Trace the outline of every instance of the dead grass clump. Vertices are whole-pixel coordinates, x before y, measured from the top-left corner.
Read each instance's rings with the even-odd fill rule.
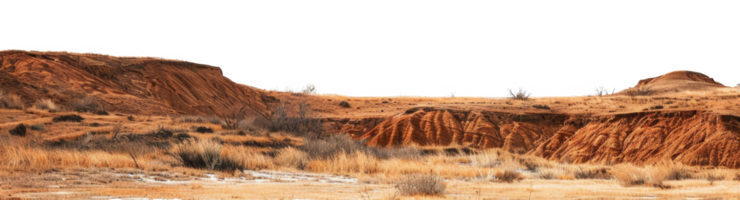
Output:
[[[8,94],[1,90],[0,91],[0,108],[11,109],[23,109],[23,104],[21,99],[19,95]]]
[[[655,167],[641,168],[636,167],[629,164],[622,164],[614,167],[612,171],[612,175],[621,185],[626,187],[647,185],[659,188],[664,189],[670,188],[670,186],[664,185],[663,182],[667,175],[664,171],[659,168]]]
[[[74,111],[79,112],[81,112],[102,113],[103,112],[100,112],[106,110],[102,108],[102,104],[101,106],[94,97],[90,96],[85,96],[75,101],[71,105]]]
[[[667,165],[663,165],[664,171],[665,169],[667,174],[666,179],[669,180],[677,180],[692,179],[693,177],[690,168],[680,164],[675,164],[671,163]]]
[[[612,177],[611,176],[605,168],[600,168],[602,169],[591,169],[589,170],[579,169],[574,172],[574,177],[577,179],[609,179]]]
[[[54,103],[51,99],[42,99],[40,100],[39,100],[34,103],[34,107],[41,110],[47,110],[50,112],[54,112],[59,111],[56,109],[58,109]]]
[[[322,134],[323,130],[323,124],[321,119],[310,118],[310,106],[304,102],[298,105],[299,109],[296,116],[290,116],[287,111],[284,105],[277,107],[268,120],[258,117],[255,123],[264,128],[272,132],[285,132],[292,133],[299,136],[310,137],[314,137]]]
[[[553,170],[539,170],[536,176],[536,177],[541,179],[548,180],[558,179],[558,177],[557,173]]]
[[[516,92],[515,93],[512,89],[508,89],[509,94],[507,95],[511,98],[517,100],[528,100],[531,95],[532,94],[528,92],[522,88],[518,88],[520,89]]]
[[[180,116],[178,120],[177,121],[181,123],[208,123],[212,124],[221,125],[222,124],[222,120],[220,118],[208,116]]]
[[[80,122],[85,119],[78,115],[64,115],[62,116],[55,117],[51,120],[54,122]]]
[[[726,179],[726,177],[718,173],[714,172],[708,172],[704,175],[704,179],[705,179],[710,182],[710,185],[714,185],[712,184],[716,181],[722,181]]]
[[[497,172],[495,176],[496,176],[496,180],[502,182],[511,183],[515,181],[519,181],[523,179],[523,178],[522,174],[512,169],[506,169],[502,171]]]
[[[190,141],[188,140],[174,148],[174,152],[171,153],[177,159],[182,162],[183,166],[201,169],[215,170],[231,172],[235,170],[244,170],[243,162],[236,160],[231,157],[222,156],[221,152],[222,148],[221,144],[218,143],[211,140]]]
[[[289,147],[287,148],[281,149],[273,160],[276,165],[283,167],[288,167],[298,169],[305,169],[307,164],[309,160],[308,155],[304,152],[294,148]]]
[[[196,128],[195,131],[199,133],[213,133],[213,129],[206,127],[200,126]]]
[[[308,163],[306,168],[310,171],[317,172],[337,174],[354,174],[352,173],[369,174],[379,172],[379,167],[378,163],[380,162],[377,158],[359,151],[355,152],[349,153],[343,152],[327,159],[316,159],[312,160]]]
[[[36,124],[29,127],[31,128],[29,129],[37,131],[41,131],[45,130],[45,125],[43,124]]]
[[[444,178],[434,175],[426,175],[416,174],[404,177],[396,187],[402,195],[408,196],[417,195],[422,195],[441,196],[445,194],[446,186],[444,182]]]
[[[26,135],[26,127],[25,125],[21,123],[14,128],[8,131],[12,135],[23,137],[27,136]]]
[[[655,92],[650,86],[647,86],[643,87],[633,88],[626,91],[625,94],[631,96],[647,96],[652,94]]]
[[[384,159],[389,157],[389,154],[381,149],[363,145],[361,141],[354,140],[346,134],[333,134],[326,137],[316,139],[312,138],[308,138],[304,139],[304,144],[298,148],[307,153],[310,158],[315,159],[326,159],[344,152],[354,152],[359,151],[369,155]]]

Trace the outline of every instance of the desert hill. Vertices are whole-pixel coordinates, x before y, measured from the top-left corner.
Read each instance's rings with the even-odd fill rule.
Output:
[[[0,87],[8,93],[19,95],[27,107],[40,99],[48,98],[60,105],[69,105],[86,96],[93,96],[106,110],[134,114],[155,114],[222,115],[246,105],[258,112],[268,111],[261,99],[261,93],[256,89],[235,83],[223,76],[220,68],[211,66],[180,61],[154,58],[136,58],[120,57],[92,54],[83,54],[55,52],[0,51]]]
[[[482,149],[497,148],[516,153],[534,155],[561,162],[611,164],[626,162],[641,164],[650,164],[668,160],[694,165],[704,165],[740,168],[740,91],[736,88],[725,87],[708,76],[697,72],[678,71],[640,81],[635,87],[612,95],[573,97],[532,98],[528,99],[452,97],[444,98],[416,97],[353,97],[264,90],[237,84],[224,77],[219,68],[200,64],[154,58],[131,58],[89,54],[13,51],[2,51],[0,55],[0,86],[8,93],[20,95],[26,107],[41,99],[48,98],[61,105],[69,105],[87,95],[95,97],[110,111],[143,115],[168,115],[172,114],[221,116],[244,106],[263,114],[272,112],[277,107],[284,107],[289,116],[297,117],[299,108],[309,108],[306,117],[322,120],[324,134],[348,134],[370,146],[388,147],[409,145],[416,146],[464,146]],[[637,89],[649,91],[645,93],[628,92]]]
[[[727,87],[725,86],[706,75],[698,72],[686,71],[675,71],[657,77],[640,80],[636,86],[620,92],[621,93],[628,93],[640,89],[648,88],[652,90],[651,94],[658,94],[670,92],[676,93],[686,91],[704,91],[713,89]]]

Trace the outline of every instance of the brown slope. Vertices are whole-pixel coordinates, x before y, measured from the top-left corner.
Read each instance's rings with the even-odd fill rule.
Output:
[[[649,88],[655,91],[653,94],[657,94],[669,92],[696,91],[705,91],[726,87],[712,78],[702,73],[690,71],[675,71],[657,77],[640,80],[634,88],[627,89],[621,92],[623,93],[638,88]]]
[[[652,164],[664,160],[672,160],[686,164],[720,166],[736,168],[740,167],[740,138],[740,117],[725,115],[718,115],[694,111],[675,111],[673,112],[651,112],[592,117],[591,122],[579,129],[574,125],[567,126],[537,148],[532,154],[559,161],[578,163],[593,163],[606,164],[626,162],[640,164]]]
[[[145,114],[168,114],[172,113],[185,114],[217,115],[232,112],[236,108],[247,105],[259,112],[267,112],[266,107],[262,101],[260,92],[247,86],[237,84],[222,75],[221,68],[187,62],[150,58],[135,58],[119,57],[91,54],[81,54],[46,52],[0,51],[0,76],[9,78],[0,82],[0,87],[10,92],[21,95],[27,106],[41,98],[50,98],[59,104],[66,105],[86,94],[92,95],[101,100],[108,110],[128,113]]]

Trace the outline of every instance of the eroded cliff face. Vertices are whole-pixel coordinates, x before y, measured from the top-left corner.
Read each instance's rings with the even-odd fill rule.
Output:
[[[520,114],[480,111],[468,111],[428,108],[417,108],[381,121],[377,119],[364,121],[359,119],[345,125],[346,130],[355,130],[351,133],[358,139],[364,139],[367,145],[385,147],[406,145],[429,146],[466,146],[478,148],[501,148],[511,152],[535,155],[552,160],[573,163],[617,164],[626,162],[638,164],[651,164],[666,160],[671,160],[690,165],[717,166],[740,168],[740,117],[696,111],[661,111],[604,115]],[[370,129],[358,138],[357,133]]]
[[[740,168],[740,128],[740,118],[728,115],[719,115],[696,111],[668,111],[664,112],[651,112],[601,116],[592,117],[589,123],[580,128],[574,125],[567,125],[530,154],[544,157],[553,160],[576,163],[594,163],[605,164],[626,162],[640,164],[649,164],[656,163],[662,160],[672,160],[691,165],[698,165],[721,166],[735,168]]]
[[[434,146],[443,146],[460,145],[481,148],[503,148],[510,151],[524,153],[533,149],[543,142],[559,129],[559,125],[564,123],[568,116],[555,114],[542,114],[524,115],[481,111],[438,110],[434,108],[418,108],[409,110],[405,113],[385,120],[363,135],[358,139],[367,139],[367,145],[383,147],[405,145]]]

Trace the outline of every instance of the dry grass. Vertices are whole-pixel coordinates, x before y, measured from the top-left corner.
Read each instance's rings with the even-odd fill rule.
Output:
[[[113,154],[99,150],[86,151],[57,149],[53,150],[37,146],[38,142],[28,138],[10,138],[0,136],[0,164],[0,168],[7,170],[26,171],[33,171],[42,172],[57,168],[82,167],[128,168],[134,168],[135,164],[127,155],[121,154]],[[149,165],[143,164],[147,167]]]
[[[34,107],[37,109],[43,110],[47,110],[50,112],[54,112],[58,111],[58,109],[55,103],[50,99],[42,99],[40,100],[39,100],[34,103]]]
[[[12,94],[8,94],[0,89],[0,108],[11,109],[23,109],[23,103],[20,96]]]
[[[635,186],[651,186],[661,188],[668,188],[671,186],[664,185],[663,182],[669,176],[669,171],[657,166],[650,166],[643,168],[636,167],[630,164],[621,164],[614,167],[612,171],[612,175],[621,185],[626,187]]]
[[[397,187],[401,194],[407,196],[420,195],[441,196],[445,194],[446,186],[444,178],[437,176],[433,175],[417,174],[405,176],[397,185]]]
[[[199,169],[203,169],[225,171],[244,170],[244,161],[239,159],[240,157],[231,156],[222,154],[222,145],[211,140],[200,140],[196,141],[188,140],[174,148],[173,155],[185,166]]]

